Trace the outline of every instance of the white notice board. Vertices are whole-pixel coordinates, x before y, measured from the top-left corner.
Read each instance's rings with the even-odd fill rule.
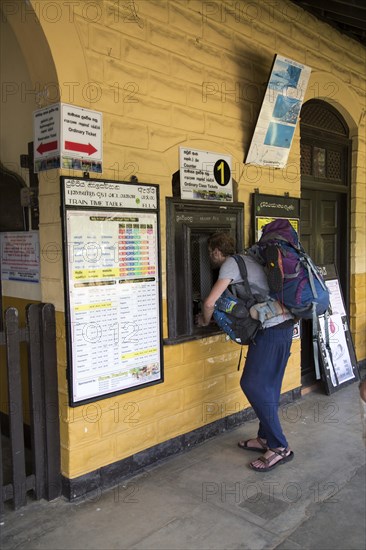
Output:
[[[66,308],[69,318],[68,348],[69,352],[69,379],[70,401],[73,406],[162,381],[161,287],[160,283],[158,211],[141,206],[139,197],[136,206],[131,205],[131,198],[139,188],[141,193],[145,189],[153,204],[158,204],[158,187],[106,181],[61,178],[62,182],[64,213],[64,228],[66,295]],[[71,182],[80,183],[80,189],[85,190],[91,183],[98,184],[98,193],[108,195],[111,185],[116,196],[126,195],[125,209],[121,201],[117,210],[102,205],[97,208],[70,206],[67,193]]]
[[[13,281],[31,283],[39,283],[40,279],[40,258],[39,235],[39,231],[15,231],[13,232],[5,232],[0,234],[0,254],[1,280],[6,281]]]

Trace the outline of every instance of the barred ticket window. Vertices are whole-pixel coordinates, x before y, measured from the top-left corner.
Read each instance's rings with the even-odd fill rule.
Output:
[[[168,315],[168,337],[164,343],[172,344],[205,337],[209,334],[220,333],[216,325],[202,328],[195,325],[195,317],[201,311],[202,303],[209,293],[217,277],[217,270],[213,270],[210,264],[207,243],[209,236],[218,231],[228,232],[235,239],[237,251],[243,250],[244,203],[229,204],[211,203],[199,201],[185,201],[175,198],[166,198],[167,222],[167,293]]]

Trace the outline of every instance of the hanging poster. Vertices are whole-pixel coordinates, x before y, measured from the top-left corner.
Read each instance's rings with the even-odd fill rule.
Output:
[[[252,218],[254,223],[253,231],[254,237],[254,241],[258,241],[262,234],[262,230],[264,226],[278,218],[287,218],[291,224],[299,234],[300,208],[300,199],[295,197],[281,196],[254,193],[252,196],[253,198],[253,214]],[[294,324],[293,339],[300,339],[301,335],[300,321]]]
[[[321,266],[321,270],[327,286],[330,292],[330,306],[329,316],[319,316],[318,342],[322,367],[322,377],[325,383],[327,393],[330,394],[336,391],[341,387],[359,380],[359,373],[353,344],[341,289],[335,266],[333,265]]]
[[[295,130],[311,72],[310,67],[276,54],[268,84],[251,143],[245,160],[245,164],[253,164],[278,168],[282,168],[286,166]]]
[[[71,179],[62,177],[62,186],[64,213],[64,227],[66,295],[66,308],[69,319],[68,349],[69,353],[69,379],[70,401],[73,406],[162,381],[161,293],[159,255],[158,192],[157,186],[95,180]],[[98,207],[91,207],[90,201],[98,202]]]

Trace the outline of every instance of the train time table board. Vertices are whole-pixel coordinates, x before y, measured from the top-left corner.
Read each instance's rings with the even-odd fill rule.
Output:
[[[157,186],[61,178],[63,195],[63,216],[66,293],[66,310],[69,318],[68,329],[68,346],[70,402],[73,406],[162,381],[161,297],[159,255],[158,190]],[[83,207],[78,204],[84,196],[87,201],[98,200],[98,208],[92,207],[90,203]],[[107,206],[113,201],[114,207]]]

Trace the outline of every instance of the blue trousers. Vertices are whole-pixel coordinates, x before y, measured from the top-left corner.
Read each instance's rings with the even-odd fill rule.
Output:
[[[287,447],[288,443],[281,427],[278,411],[281,388],[285,370],[290,354],[293,330],[293,326],[274,327],[259,331],[254,342],[249,345],[247,356],[243,373],[240,383],[242,389],[254,410],[259,420],[258,437],[266,439],[269,448]]]

